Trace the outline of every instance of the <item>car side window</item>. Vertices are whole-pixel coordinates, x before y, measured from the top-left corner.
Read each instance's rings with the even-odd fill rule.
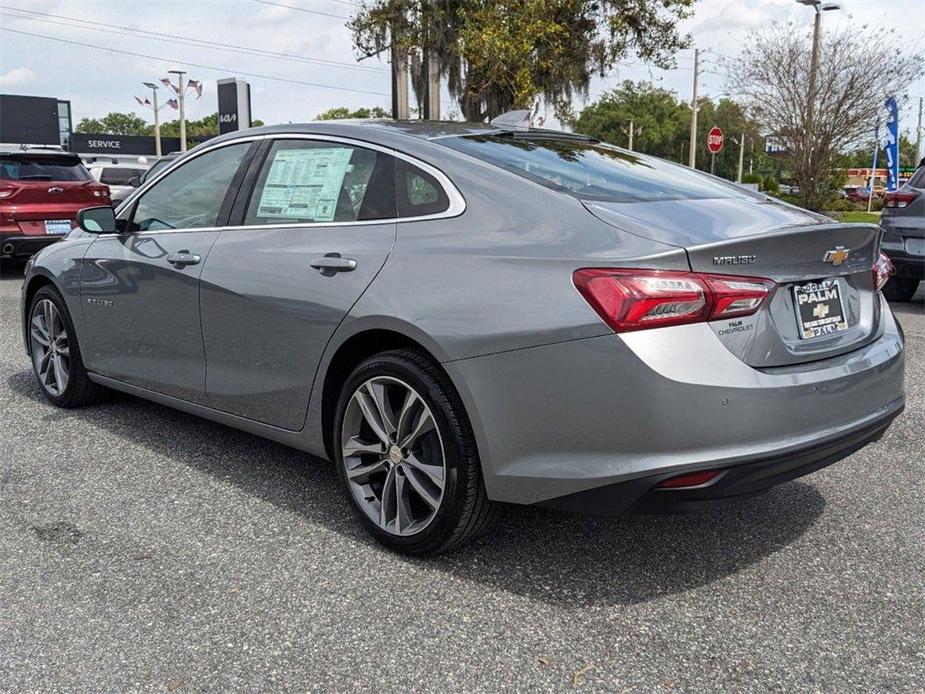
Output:
[[[373,150],[335,142],[306,140],[276,140],[272,145],[263,164],[247,207],[244,223],[248,225],[303,223],[345,222],[395,218],[393,174],[393,157]]]
[[[156,183],[141,196],[134,210],[130,231],[212,227],[216,225],[228,189],[250,146],[249,141],[219,148],[195,157]]]
[[[449,207],[449,199],[444,189],[434,177],[409,163],[404,161],[398,161],[396,179],[397,204],[399,217],[416,217],[440,213],[446,211]]]

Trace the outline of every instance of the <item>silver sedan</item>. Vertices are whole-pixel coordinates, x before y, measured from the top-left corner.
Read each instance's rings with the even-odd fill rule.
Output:
[[[60,407],[84,406],[114,388],[257,434],[334,461],[357,518],[377,540],[400,552],[426,555],[471,540],[488,526],[500,501],[593,512],[691,508],[757,492],[839,460],[880,436],[903,408],[903,337],[880,290],[892,272],[875,225],[842,224],[668,162],[619,149],[576,134],[475,124],[370,122],[275,126],[228,134],[197,147],[151,177],[117,209],[87,208],[67,239],[40,252],[28,266],[22,294],[24,338],[41,389]]]

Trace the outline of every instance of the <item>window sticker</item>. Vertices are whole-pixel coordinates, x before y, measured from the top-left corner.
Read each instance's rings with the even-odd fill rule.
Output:
[[[263,218],[296,219],[322,222],[333,221],[345,175],[353,169],[349,162],[354,152],[352,148],[336,147],[331,148],[293,149],[278,150],[275,154],[260,199],[257,216]]]

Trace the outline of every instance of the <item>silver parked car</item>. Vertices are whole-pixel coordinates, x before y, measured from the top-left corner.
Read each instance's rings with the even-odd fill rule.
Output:
[[[119,209],[87,208],[68,239],[40,252],[27,270],[22,295],[25,343],[44,394],[57,406],[88,404],[107,386],[252,432],[334,461],[350,503],[368,531],[387,546],[406,553],[433,553],[469,540],[488,526],[499,501],[598,512],[690,507],[752,493],[835,462],[881,436],[903,407],[903,336],[880,290],[891,272],[874,225],[842,224],[673,164],[560,132],[456,123],[328,123],[261,128],[223,136],[202,145],[144,183]]]

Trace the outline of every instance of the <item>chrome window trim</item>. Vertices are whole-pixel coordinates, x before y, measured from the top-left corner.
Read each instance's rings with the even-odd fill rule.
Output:
[[[348,226],[364,226],[380,224],[416,222],[457,217],[465,211],[466,203],[463,196],[444,172],[430,164],[399,151],[378,144],[346,137],[304,133],[273,133],[268,134],[244,136],[217,143],[210,146],[201,145],[191,150],[189,156],[181,156],[138,189],[135,194],[126,199],[115,212],[118,217],[126,204],[140,197],[163,177],[174,170],[177,166],[216,149],[237,144],[262,140],[310,140],[334,142],[384,153],[407,162],[433,176],[442,187],[449,201],[449,207],[443,212],[420,216],[337,222],[312,222],[236,225],[149,230],[114,234],[120,236],[219,231],[236,231],[262,229],[331,227]]]

